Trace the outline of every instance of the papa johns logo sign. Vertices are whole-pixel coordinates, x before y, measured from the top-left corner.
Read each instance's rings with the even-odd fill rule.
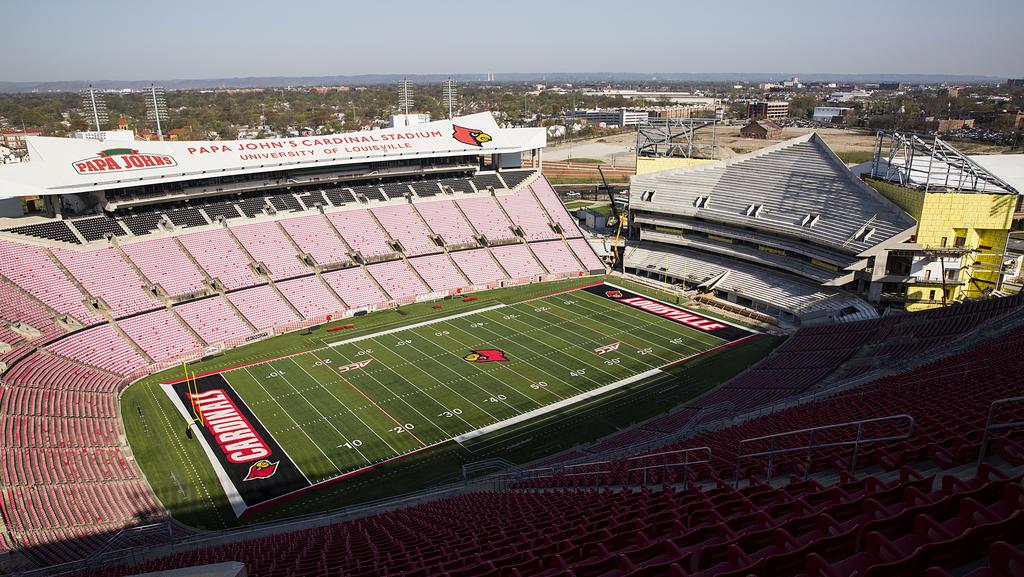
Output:
[[[101,151],[94,157],[77,161],[71,164],[78,174],[87,174],[132,171],[173,166],[178,165],[171,155],[148,153],[142,153],[138,150],[127,148],[115,148]]]

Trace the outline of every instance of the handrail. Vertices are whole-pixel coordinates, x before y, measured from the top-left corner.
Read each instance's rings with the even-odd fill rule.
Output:
[[[643,460],[682,453],[684,455],[683,470],[683,488],[688,489],[689,476],[688,473],[690,465],[703,464],[710,463],[712,456],[712,449],[707,446],[702,446],[651,454],[641,455],[627,459],[626,462],[637,460]],[[648,470],[671,467],[678,467],[680,463],[667,463],[663,464],[626,468],[627,472],[638,470],[643,470],[643,475],[642,486],[647,485],[647,474]],[[691,460],[690,454],[700,451],[706,452],[706,457],[700,460]]]
[[[991,431],[1005,430],[1024,427],[1024,420],[1018,421],[1012,421],[1007,423],[993,424],[995,413],[998,407],[1013,403],[1024,402],[1024,396],[1018,396],[994,400],[990,405],[988,414],[983,432],[983,436],[978,459],[976,464],[980,466],[986,455]]]
[[[602,460],[567,464],[560,466],[549,466],[504,473],[499,475],[505,482],[558,477],[583,477],[593,475],[611,474],[616,470],[614,466],[617,461],[626,464],[623,472],[643,471],[642,485],[647,485],[648,471],[656,469],[683,467],[684,487],[688,487],[689,477],[688,473],[690,465],[705,464],[711,461],[712,451],[710,447],[701,446],[643,455],[633,457],[619,461],[613,460]],[[672,455],[683,455],[683,461],[675,463],[661,463],[650,465],[628,466],[629,462],[669,456]],[[692,458],[691,453],[704,452],[706,456]],[[586,467],[599,467],[597,470],[577,470]]]
[[[737,449],[736,474],[735,483],[738,487],[741,475],[741,464],[744,459],[768,457],[767,479],[772,477],[774,456],[801,451],[806,451],[809,463],[815,449],[836,447],[853,445],[854,449],[851,466],[851,470],[855,470],[861,444],[907,440],[913,434],[914,418],[906,413],[887,416],[801,429],[740,440]],[[906,432],[898,435],[864,438],[863,433],[864,425],[890,421],[904,421],[908,423]],[[849,427],[857,425],[857,434],[855,440],[816,443],[814,437],[817,432]],[[810,433],[810,439],[806,444],[794,447],[776,448],[777,439]],[[744,454],[744,445],[755,442],[770,440],[770,448],[766,451]],[[808,478],[809,466],[804,472],[804,479]]]

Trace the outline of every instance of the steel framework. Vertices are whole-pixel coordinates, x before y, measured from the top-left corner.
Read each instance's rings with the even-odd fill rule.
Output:
[[[664,157],[693,158],[695,153],[700,158],[714,159],[717,149],[717,120],[713,118],[688,118],[672,119],[651,119],[638,125],[637,131],[636,152],[637,156],[652,157]],[[711,143],[696,142],[696,132],[707,127],[711,128]]]
[[[878,131],[871,169],[871,177],[926,191],[980,192],[994,194],[1019,194],[1015,188],[987,170],[938,137],[934,137],[930,143],[917,134],[892,131]]]

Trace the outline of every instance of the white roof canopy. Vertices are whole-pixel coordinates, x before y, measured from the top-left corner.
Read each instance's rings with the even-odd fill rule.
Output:
[[[119,142],[47,137],[27,137],[31,162],[0,166],[0,199],[32,195],[65,194],[202,178],[322,166],[326,167],[389,160],[512,153],[544,148],[547,134],[540,128],[501,129],[489,112],[412,126],[342,134],[261,140],[152,142],[144,141]]]

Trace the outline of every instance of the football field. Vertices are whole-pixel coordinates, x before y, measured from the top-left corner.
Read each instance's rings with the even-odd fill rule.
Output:
[[[185,420],[197,420],[196,431],[237,515],[323,483],[340,481],[384,462],[452,440],[458,442],[551,411],[658,373],[660,369],[756,333],[641,296],[609,284],[603,283],[510,305],[503,304],[346,340],[342,331],[331,333],[321,348],[163,385]]]

